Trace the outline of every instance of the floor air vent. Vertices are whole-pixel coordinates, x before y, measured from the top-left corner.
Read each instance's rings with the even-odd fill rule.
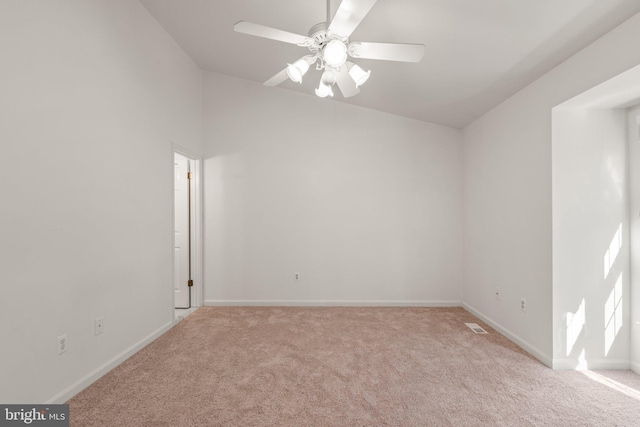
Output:
[[[476,323],[465,323],[474,333],[479,334],[487,334],[487,331],[486,331]]]

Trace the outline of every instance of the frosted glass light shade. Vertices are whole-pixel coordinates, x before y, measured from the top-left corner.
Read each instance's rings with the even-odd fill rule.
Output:
[[[335,84],[336,82],[336,77],[334,71],[330,71],[326,70],[322,75],[321,80],[322,84],[326,85],[327,86],[331,86]]]
[[[356,87],[358,87],[365,83],[368,79],[370,75],[371,71],[365,71],[360,67],[355,64],[349,69],[349,74],[356,84]]]
[[[295,82],[301,83],[302,78],[309,68],[309,63],[305,59],[301,59],[292,64],[288,64],[287,69],[287,74],[290,79]]]
[[[325,97],[329,96],[333,97],[333,92],[331,86],[329,86],[325,84],[321,81],[318,88],[315,91],[316,95],[322,98],[327,98]]]
[[[332,67],[337,68],[341,66],[346,62],[347,58],[347,48],[345,44],[338,40],[332,40],[324,47],[323,52],[323,59],[326,64]]]

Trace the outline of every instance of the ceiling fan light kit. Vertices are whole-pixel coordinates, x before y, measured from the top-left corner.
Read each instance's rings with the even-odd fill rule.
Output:
[[[309,68],[309,64],[304,57],[293,64],[288,64],[287,69],[287,73],[289,78],[293,81],[298,83],[302,83],[302,77],[305,75]]]
[[[315,93],[318,97],[322,98],[326,98],[328,96],[333,97],[334,95],[333,91],[331,87],[331,86],[325,84],[321,81],[318,88],[316,90],[315,88]]]
[[[356,88],[363,84],[367,81],[372,71],[367,71],[365,72],[362,68],[355,64],[351,63],[346,63],[348,64],[349,74],[356,84]]]
[[[250,22],[242,21],[235,24],[234,31],[242,33],[272,39],[308,48],[312,54],[304,56],[265,82],[266,86],[277,86],[288,78],[299,84],[312,64],[316,64],[316,70],[323,71],[318,88],[315,91],[316,95],[322,98],[335,96],[332,88],[336,85],[345,98],[359,94],[359,87],[368,80],[371,71],[364,71],[360,66],[347,61],[348,57],[405,62],[419,62],[424,54],[424,45],[412,44],[349,42],[349,37],[378,0],[343,0],[335,14],[334,19],[330,21],[330,0],[327,0],[327,21],[314,25],[309,31],[309,36],[304,36]]]
[[[347,48],[345,44],[339,40],[333,39],[325,45],[322,49],[322,58],[326,66],[334,68],[339,68],[346,62],[347,58]]]

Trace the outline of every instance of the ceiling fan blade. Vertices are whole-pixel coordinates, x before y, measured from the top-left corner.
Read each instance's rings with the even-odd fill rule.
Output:
[[[313,40],[308,37],[285,31],[245,21],[240,21],[234,25],[234,30],[241,33],[275,40],[298,45],[305,45]]]
[[[266,86],[276,86],[288,79],[287,69],[285,67],[285,69],[281,71],[275,75],[265,82],[263,84]]]
[[[328,28],[328,31],[335,36],[348,38],[372,8],[377,0],[343,0],[338,9],[331,23]]]
[[[381,60],[409,62],[419,62],[422,58],[424,54],[425,46],[421,44],[406,44],[384,43],[354,42],[349,44],[348,52],[351,57]]]
[[[344,98],[347,98],[355,95],[359,93],[360,91],[356,84],[349,74],[347,66],[343,65],[340,70],[336,72],[336,83],[342,94]]]

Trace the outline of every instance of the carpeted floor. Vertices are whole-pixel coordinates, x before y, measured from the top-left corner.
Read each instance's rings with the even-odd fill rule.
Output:
[[[69,401],[72,426],[473,426],[640,426],[640,376],[628,371],[607,371],[587,372],[550,370],[462,308],[260,307],[206,307],[199,310]],[[490,333],[476,336],[464,322],[476,322]]]

